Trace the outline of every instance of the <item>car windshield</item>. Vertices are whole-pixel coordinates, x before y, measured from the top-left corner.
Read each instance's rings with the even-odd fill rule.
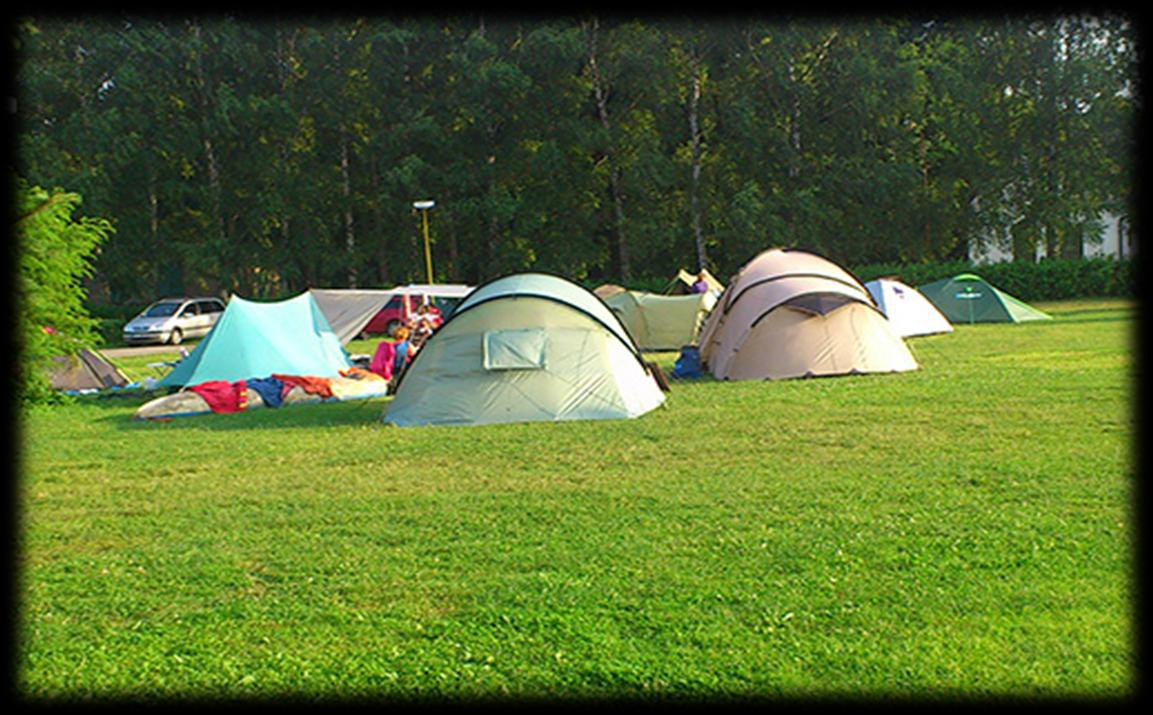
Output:
[[[144,317],[165,317],[172,316],[182,303],[176,302],[160,302],[149,307],[144,313]]]

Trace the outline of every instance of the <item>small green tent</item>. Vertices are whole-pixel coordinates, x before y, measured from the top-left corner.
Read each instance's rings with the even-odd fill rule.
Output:
[[[952,323],[1017,322],[1053,319],[1049,315],[996,288],[975,274],[966,273],[918,287],[919,291]]]
[[[188,386],[214,380],[236,381],[269,376],[274,373],[290,375],[332,377],[352,366],[349,357],[310,293],[304,293],[284,301],[260,303],[233,296],[218,321],[194,350],[157,383],[158,387]]]

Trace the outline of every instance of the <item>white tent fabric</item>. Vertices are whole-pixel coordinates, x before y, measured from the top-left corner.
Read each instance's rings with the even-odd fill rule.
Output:
[[[900,337],[909,337],[952,332],[954,328],[945,317],[925,296],[915,289],[895,279],[881,278],[864,284],[876,304],[886,316],[894,330]]]
[[[402,426],[437,424],[470,425],[514,422],[636,418],[664,402],[664,396],[621,323],[594,294],[561,278],[540,274],[520,274],[499,279],[476,289],[457,308],[449,319],[424,345],[397,382],[396,395],[382,418],[387,423]]]
[[[841,267],[821,257],[798,250],[771,249],[756,256],[734,276],[701,330],[700,357],[717,379],[774,379],[859,373],[907,371],[918,367],[903,340],[895,333],[859,281]]]

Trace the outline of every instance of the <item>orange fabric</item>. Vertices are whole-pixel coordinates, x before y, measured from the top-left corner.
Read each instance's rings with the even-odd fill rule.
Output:
[[[272,377],[280,380],[285,384],[284,391],[286,394],[293,386],[301,386],[306,392],[320,395],[322,397],[328,398],[333,397],[330,379],[316,376],[299,376],[279,374],[273,373]]]
[[[353,379],[364,380],[381,380],[382,378],[379,374],[356,366],[340,371],[341,376]]]

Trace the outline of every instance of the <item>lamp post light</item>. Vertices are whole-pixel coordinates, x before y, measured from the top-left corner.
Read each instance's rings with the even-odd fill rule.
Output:
[[[427,215],[427,211],[435,206],[435,201],[431,200],[414,201],[412,207],[421,211],[427,275],[427,281],[430,285],[434,283]]]

